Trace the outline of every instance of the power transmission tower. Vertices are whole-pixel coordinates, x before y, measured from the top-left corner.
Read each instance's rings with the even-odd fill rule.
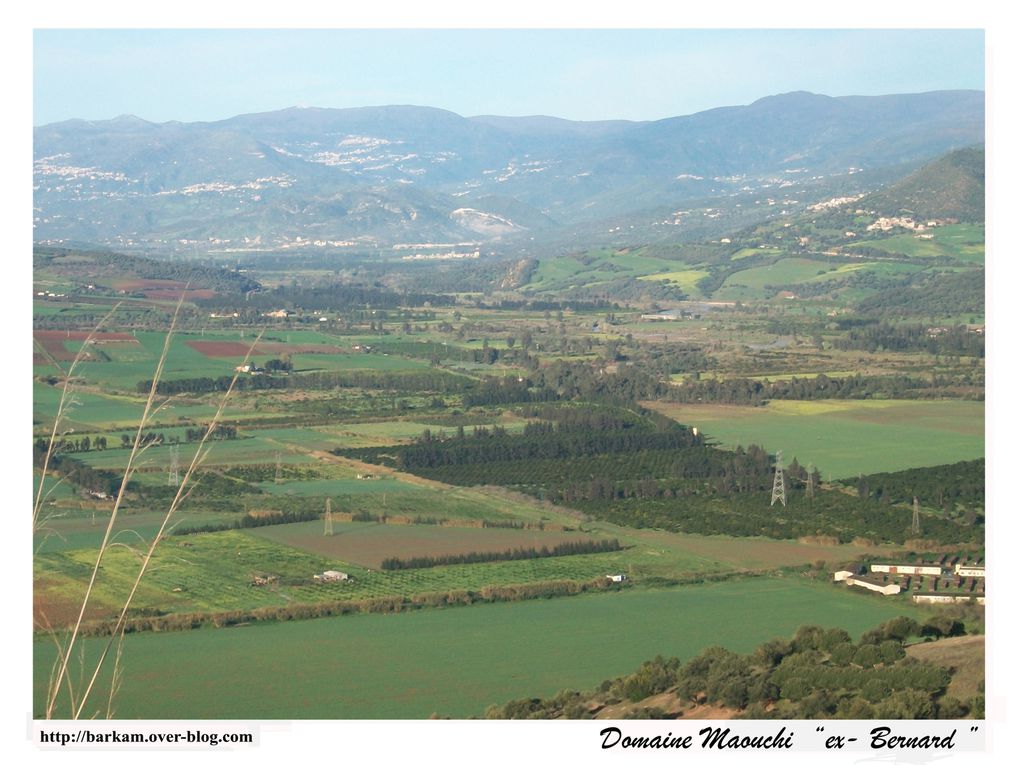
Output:
[[[330,498],[326,499],[325,519],[324,536],[333,536],[333,520],[331,510],[331,502]]]
[[[168,469],[168,486],[178,487],[180,483],[180,475],[179,446],[175,444],[170,447],[170,461]]]
[[[776,460],[774,482],[771,498],[770,507],[774,506],[777,500],[781,502],[784,507],[787,505],[785,487],[785,482],[782,465],[782,458],[781,451],[777,451],[776,456]]]
[[[282,467],[281,454],[278,450],[276,453],[276,464],[275,477],[274,482],[278,484],[281,482],[282,474]]]
[[[814,471],[813,466],[810,462],[807,469],[807,474],[806,493],[808,498],[813,501],[814,495]]]
[[[913,515],[911,531],[912,535],[920,535],[919,501],[916,495],[913,499]]]

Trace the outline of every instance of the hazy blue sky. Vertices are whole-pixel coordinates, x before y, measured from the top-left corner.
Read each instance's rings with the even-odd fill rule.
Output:
[[[35,30],[34,35],[33,123],[39,125],[71,118],[104,119],[130,113],[151,121],[219,120],[241,113],[273,110],[296,105],[339,107],[411,103],[444,108],[465,116],[546,114],[573,119],[658,119],[726,105],[744,104],[766,95],[800,89],[834,95],[899,93],[961,88],[984,89],[984,39],[981,30],[622,30],[373,30],[236,30],[76,30]]]

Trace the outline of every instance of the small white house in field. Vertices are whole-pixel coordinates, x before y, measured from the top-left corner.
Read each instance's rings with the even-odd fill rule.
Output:
[[[942,572],[941,566],[937,565],[890,564],[871,564],[869,570],[873,573],[885,573],[903,575],[919,575],[940,576]]]
[[[318,574],[313,577],[316,581],[325,582],[334,582],[345,581],[349,579],[349,575],[347,573],[333,570],[327,570],[320,575]]]
[[[608,575],[606,575],[606,578],[613,582],[622,582],[627,580],[627,575],[622,573]]]

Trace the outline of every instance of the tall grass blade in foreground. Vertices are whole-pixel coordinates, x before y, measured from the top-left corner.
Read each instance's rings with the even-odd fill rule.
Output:
[[[65,375],[61,393],[48,444],[33,508],[33,534],[39,529],[39,517],[45,497],[44,493],[45,479],[49,469],[50,462],[55,450],[60,430],[67,412],[74,404],[74,398],[72,388],[75,373],[79,364],[87,354],[86,349],[92,344],[95,337],[109,321],[122,303],[117,303],[97,324],[82,343]],[[51,357],[51,362],[60,370],[60,364]]]
[[[131,478],[137,457],[143,452],[142,439],[145,429],[149,424],[154,413],[154,404],[159,380],[161,378],[186,291],[183,291],[174,312],[155,371],[154,376],[138,426],[132,448],[125,467],[123,476],[91,574],[76,621],[69,637],[67,646],[58,660],[59,664],[54,682],[47,703],[45,715],[47,719],[52,718],[59,694],[67,676],[74,649],[104,556],[108,548],[120,507],[123,501],[127,485]]]
[[[190,492],[189,485],[196,470],[204,461],[211,447],[205,444],[216,430],[228,400],[236,385],[240,372],[235,372],[230,384],[221,399],[217,409],[196,449],[195,453],[157,532],[153,537],[145,554],[131,589],[124,603],[117,621],[95,667],[91,677],[83,692],[77,707],[73,711],[73,719],[79,718],[94,687],[101,670],[111,649],[117,643],[117,651],[113,677],[109,694],[108,715],[111,714],[113,698],[120,683],[122,647],[127,614],[135,594],[152,559],[159,541],[163,538],[175,512]],[[242,368],[247,365],[252,354],[261,337],[260,332],[249,348],[242,364]]]

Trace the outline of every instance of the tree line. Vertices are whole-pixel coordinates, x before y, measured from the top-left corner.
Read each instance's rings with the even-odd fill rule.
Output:
[[[411,291],[396,291],[377,286],[335,282],[310,286],[285,285],[248,294],[242,299],[224,296],[206,300],[195,300],[196,304],[228,311],[253,310],[264,312],[282,308],[295,309],[306,311],[343,311],[354,308],[396,309],[401,307],[446,306],[455,304],[455,296]]]
[[[418,556],[404,559],[392,557],[383,560],[380,567],[384,570],[398,570],[428,568],[440,566],[534,559],[620,551],[622,547],[617,539],[610,540],[588,540],[562,543],[549,548],[545,546],[538,548],[519,548],[502,551],[475,552],[435,556]]]
[[[859,374],[843,377],[830,377],[824,373],[811,377],[806,376],[774,381],[745,378],[687,380],[681,385],[671,386],[664,398],[681,403],[722,403],[755,406],[760,406],[771,400],[864,399],[911,399],[952,395],[951,381],[934,378],[920,378],[903,375],[866,376]]]
[[[322,372],[296,374],[285,377],[262,376],[239,376],[234,387],[240,390],[283,390],[292,389],[325,390],[341,388],[359,388],[418,392],[459,393],[475,386],[475,381],[470,378],[440,370],[413,370],[386,372],[356,371]],[[168,396],[182,393],[197,394],[226,391],[234,380],[233,376],[222,376],[215,378],[207,377],[189,378],[177,380],[159,380],[156,393]],[[142,380],[135,387],[140,392],[149,392],[152,380]]]

